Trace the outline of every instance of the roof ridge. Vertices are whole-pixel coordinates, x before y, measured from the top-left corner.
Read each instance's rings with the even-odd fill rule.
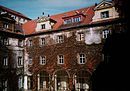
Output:
[[[6,10],[11,13],[13,13],[25,18],[29,19],[31,18],[29,18],[23,14],[19,12],[9,8],[4,6],[0,5],[0,8]]]
[[[57,14],[51,15],[50,17],[54,16],[61,15],[71,12],[84,9],[88,8],[88,9],[92,7],[95,7],[95,5],[93,5],[91,6],[85,7],[77,9],[72,10],[65,12]]]

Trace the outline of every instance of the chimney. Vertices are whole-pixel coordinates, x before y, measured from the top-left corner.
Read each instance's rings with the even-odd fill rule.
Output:
[[[49,17],[50,17],[49,13],[48,16]]]
[[[44,15],[44,12],[42,12],[42,15]]]
[[[95,3],[95,6],[97,6],[97,3]]]

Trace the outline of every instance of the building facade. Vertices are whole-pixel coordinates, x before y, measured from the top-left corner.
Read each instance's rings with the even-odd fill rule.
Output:
[[[14,53],[10,53],[16,57],[13,59],[17,60],[15,65],[16,69],[14,73],[17,77],[16,83],[20,83],[16,86],[17,90],[5,89],[8,86],[6,80],[4,80],[5,84],[1,82],[2,91],[18,91],[18,89],[23,91],[92,91],[92,84],[91,77],[93,73],[96,69],[100,62],[106,58],[103,53],[103,48],[105,40],[114,32],[120,32],[121,28],[120,26],[118,13],[116,11],[112,2],[102,0],[102,2],[96,5],[84,8],[63,13],[55,15],[49,16],[42,16],[37,19],[29,21],[23,24],[22,23],[22,27],[21,34],[19,30],[14,32],[15,33],[10,32],[6,33],[12,36],[15,35],[9,43],[13,43],[13,48],[9,46],[9,48],[13,49]],[[10,59],[8,58],[1,58],[1,62],[3,61],[5,65],[10,64],[6,60]],[[2,57],[7,56],[5,55],[10,55],[8,51],[4,51],[4,53],[0,53]],[[15,24],[16,20],[14,18],[12,24]],[[3,52],[3,47],[0,48],[0,52]],[[16,54],[14,50],[18,50]],[[22,43],[22,46],[17,46]],[[16,27],[11,30],[14,31]],[[16,47],[14,46],[16,42]],[[13,72],[9,70],[8,72]],[[0,72],[3,74],[3,71]],[[21,66],[17,65],[20,64]],[[12,74],[8,73],[6,74]],[[12,62],[15,60],[11,61]],[[11,80],[12,81],[13,77]]]
[[[30,20],[29,18],[23,16],[22,14],[7,8],[0,6],[0,90],[3,91],[21,91],[23,88],[23,84],[24,78],[23,80],[24,74],[24,45],[24,37],[22,27],[22,25],[24,22],[18,21],[15,20],[18,18],[24,19],[26,20],[25,22],[27,22],[27,20]],[[18,17],[16,18],[14,17]]]
[[[40,17],[37,19],[24,24],[23,28],[24,28],[26,36],[25,43],[26,41],[26,57],[25,61],[28,61],[28,64],[25,69],[28,69],[27,75],[26,79],[28,79],[28,83],[25,84],[29,87],[25,88],[28,89],[35,91],[68,91],[72,90],[77,91],[91,91],[91,76],[98,65],[103,59],[104,56],[103,51],[103,45],[105,41],[112,33],[115,28],[116,24],[113,24],[113,20],[114,21],[119,18],[118,13],[116,12],[112,2],[102,1],[102,2],[96,5],[97,6],[92,6],[85,8],[64,13],[45,17],[45,16]],[[26,27],[28,26],[33,26],[30,28]],[[107,23],[109,24],[104,24]]]

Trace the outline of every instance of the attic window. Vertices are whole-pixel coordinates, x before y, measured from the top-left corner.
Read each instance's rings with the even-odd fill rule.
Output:
[[[81,16],[75,16],[77,17],[73,17],[66,19],[64,19],[64,24],[69,24],[79,22],[81,21]]]
[[[42,24],[41,27],[41,29],[45,29],[45,24]]]
[[[101,18],[109,18],[109,11],[103,11],[105,12],[101,12]]]

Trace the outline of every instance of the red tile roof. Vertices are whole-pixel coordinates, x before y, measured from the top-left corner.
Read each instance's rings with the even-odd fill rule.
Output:
[[[19,12],[13,10],[0,5],[0,10],[2,10],[7,12],[13,15],[14,15],[24,18],[28,20],[32,20],[31,19]]]
[[[31,34],[35,32],[36,24],[36,20],[33,20],[29,21],[24,24],[23,23],[22,29],[23,27],[24,34],[27,34],[25,35],[30,34]]]
[[[82,25],[91,23],[92,19],[92,18],[94,15],[94,7],[96,6],[90,6],[92,7],[88,7],[75,10],[63,13],[50,16],[50,18],[56,21],[56,24],[54,25],[52,30],[56,30],[62,28],[74,26],[76,26],[76,24],[80,25],[78,24]],[[69,16],[73,16],[77,13],[75,12],[81,12],[85,15],[85,19],[82,21],[78,23],[72,24],[67,26],[65,25],[64,27],[64,25],[63,22],[64,24],[63,20],[64,22],[63,18],[64,16],[69,17]],[[33,20],[28,22],[24,24],[23,23],[23,28],[26,35],[28,34],[32,34],[35,33],[36,24],[36,20]]]

